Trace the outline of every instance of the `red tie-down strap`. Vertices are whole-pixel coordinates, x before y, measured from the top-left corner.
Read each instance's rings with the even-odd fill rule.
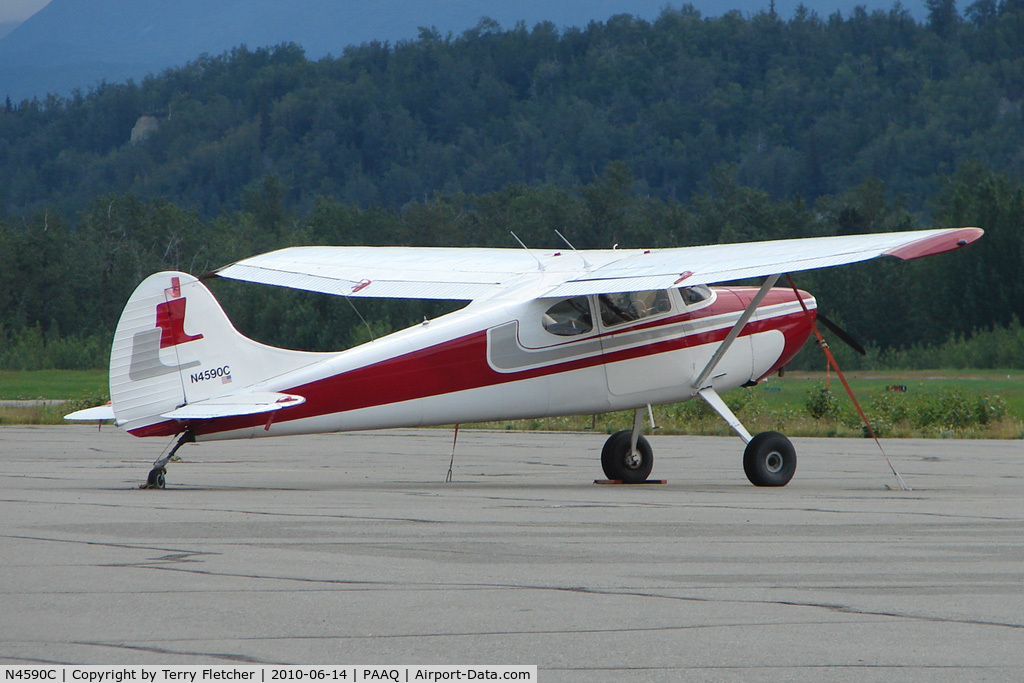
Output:
[[[797,288],[791,276],[787,274],[787,279],[796,296],[797,300],[800,304],[820,347],[823,351],[831,367],[835,370],[869,434],[874,440],[894,475],[899,483],[901,489],[907,491],[911,490],[893,465],[851,388],[822,335],[818,329]]]

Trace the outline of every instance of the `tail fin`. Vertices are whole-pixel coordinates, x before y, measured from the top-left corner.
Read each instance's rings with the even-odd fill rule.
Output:
[[[246,338],[236,330],[208,288],[193,276],[179,272],[159,272],[145,279],[129,298],[115,331],[110,360],[110,396],[117,423],[128,431],[139,436],[173,434],[182,430],[182,425],[162,416],[186,405],[215,398],[254,392],[253,386],[321,359],[322,354],[277,349]]]

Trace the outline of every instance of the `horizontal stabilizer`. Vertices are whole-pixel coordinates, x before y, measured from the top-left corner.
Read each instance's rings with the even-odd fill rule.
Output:
[[[95,421],[114,420],[115,416],[112,405],[110,403],[103,405],[77,411],[63,417],[65,420],[74,421]]]
[[[164,418],[179,420],[198,420],[250,415],[272,412],[300,405],[306,401],[302,396],[271,392],[224,396],[190,403],[160,416]]]

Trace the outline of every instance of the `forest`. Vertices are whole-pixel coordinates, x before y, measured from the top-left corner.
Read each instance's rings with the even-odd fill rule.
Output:
[[[962,363],[1024,368],[1024,338],[1020,323],[1024,262],[1024,0],[979,0],[959,12],[953,0],[930,0],[928,21],[917,22],[900,8],[824,18],[802,8],[788,19],[770,12],[705,18],[688,6],[665,9],[653,23],[622,15],[580,28],[501,26],[487,19],[458,36],[425,29],[415,41],[345,47],[339,56],[310,61],[295,44],[207,56],[136,83],[105,84],[70,97],[2,103],[0,117],[0,368],[104,367],[113,326],[133,286],[152,271],[173,268],[200,274],[244,256],[292,244],[383,244],[514,247],[510,229],[531,246],[559,246],[556,228],[581,248],[670,246],[963,225],[982,226],[987,236],[966,251],[911,263],[882,262],[800,275],[797,283],[817,294],[821,308],[870,346],[869,363]],[[265,342],[312,349],[344,348],[381,332],[444,311],[435,303],[350,301],[212,281],[239,329]],[[147,138],[129,140],[141,115],[159,122]]]

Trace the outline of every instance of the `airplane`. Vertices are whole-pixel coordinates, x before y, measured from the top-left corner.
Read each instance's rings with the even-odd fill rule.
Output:
[[[786,366],[810,336],[818,308],[813,296],[795,287],[775,286],[782,274],[843,265],[883,256],[908,260],[959,249],[981,238],[982,229],[969,227],[656,249],[575,250],[565,239],[569,249],[303,246],[285,248],[237,261],[198,278],[183,272],[158,272],[141,281],[125,305],[113,338],[109,371],[110,404],[67,415],[69,420],[110,420],[137,437],[178,437],[172,449],[155,462],[142,488],[165,488],[167,463],[183,444],[206,441],[464,423],[633,410],[633,426],[610,435],[601,451],[601,464],[607,479],[629,484],[646,482],[653,468],[653,450],[642,433],[649,406],[702,398],[745,443],[742,467],[755,486],[785,486],[795,474],[796,452],[788,438],[771,430],[752,436],[721,398],[721,391],[756,384]],[[463,308],[340,352],[308,352],[271,347],[239,334],[203,280],[215,277],[358,298],[406,298],[469,301]],[[761,286],[725,286],[730,282],[762,278]]]

